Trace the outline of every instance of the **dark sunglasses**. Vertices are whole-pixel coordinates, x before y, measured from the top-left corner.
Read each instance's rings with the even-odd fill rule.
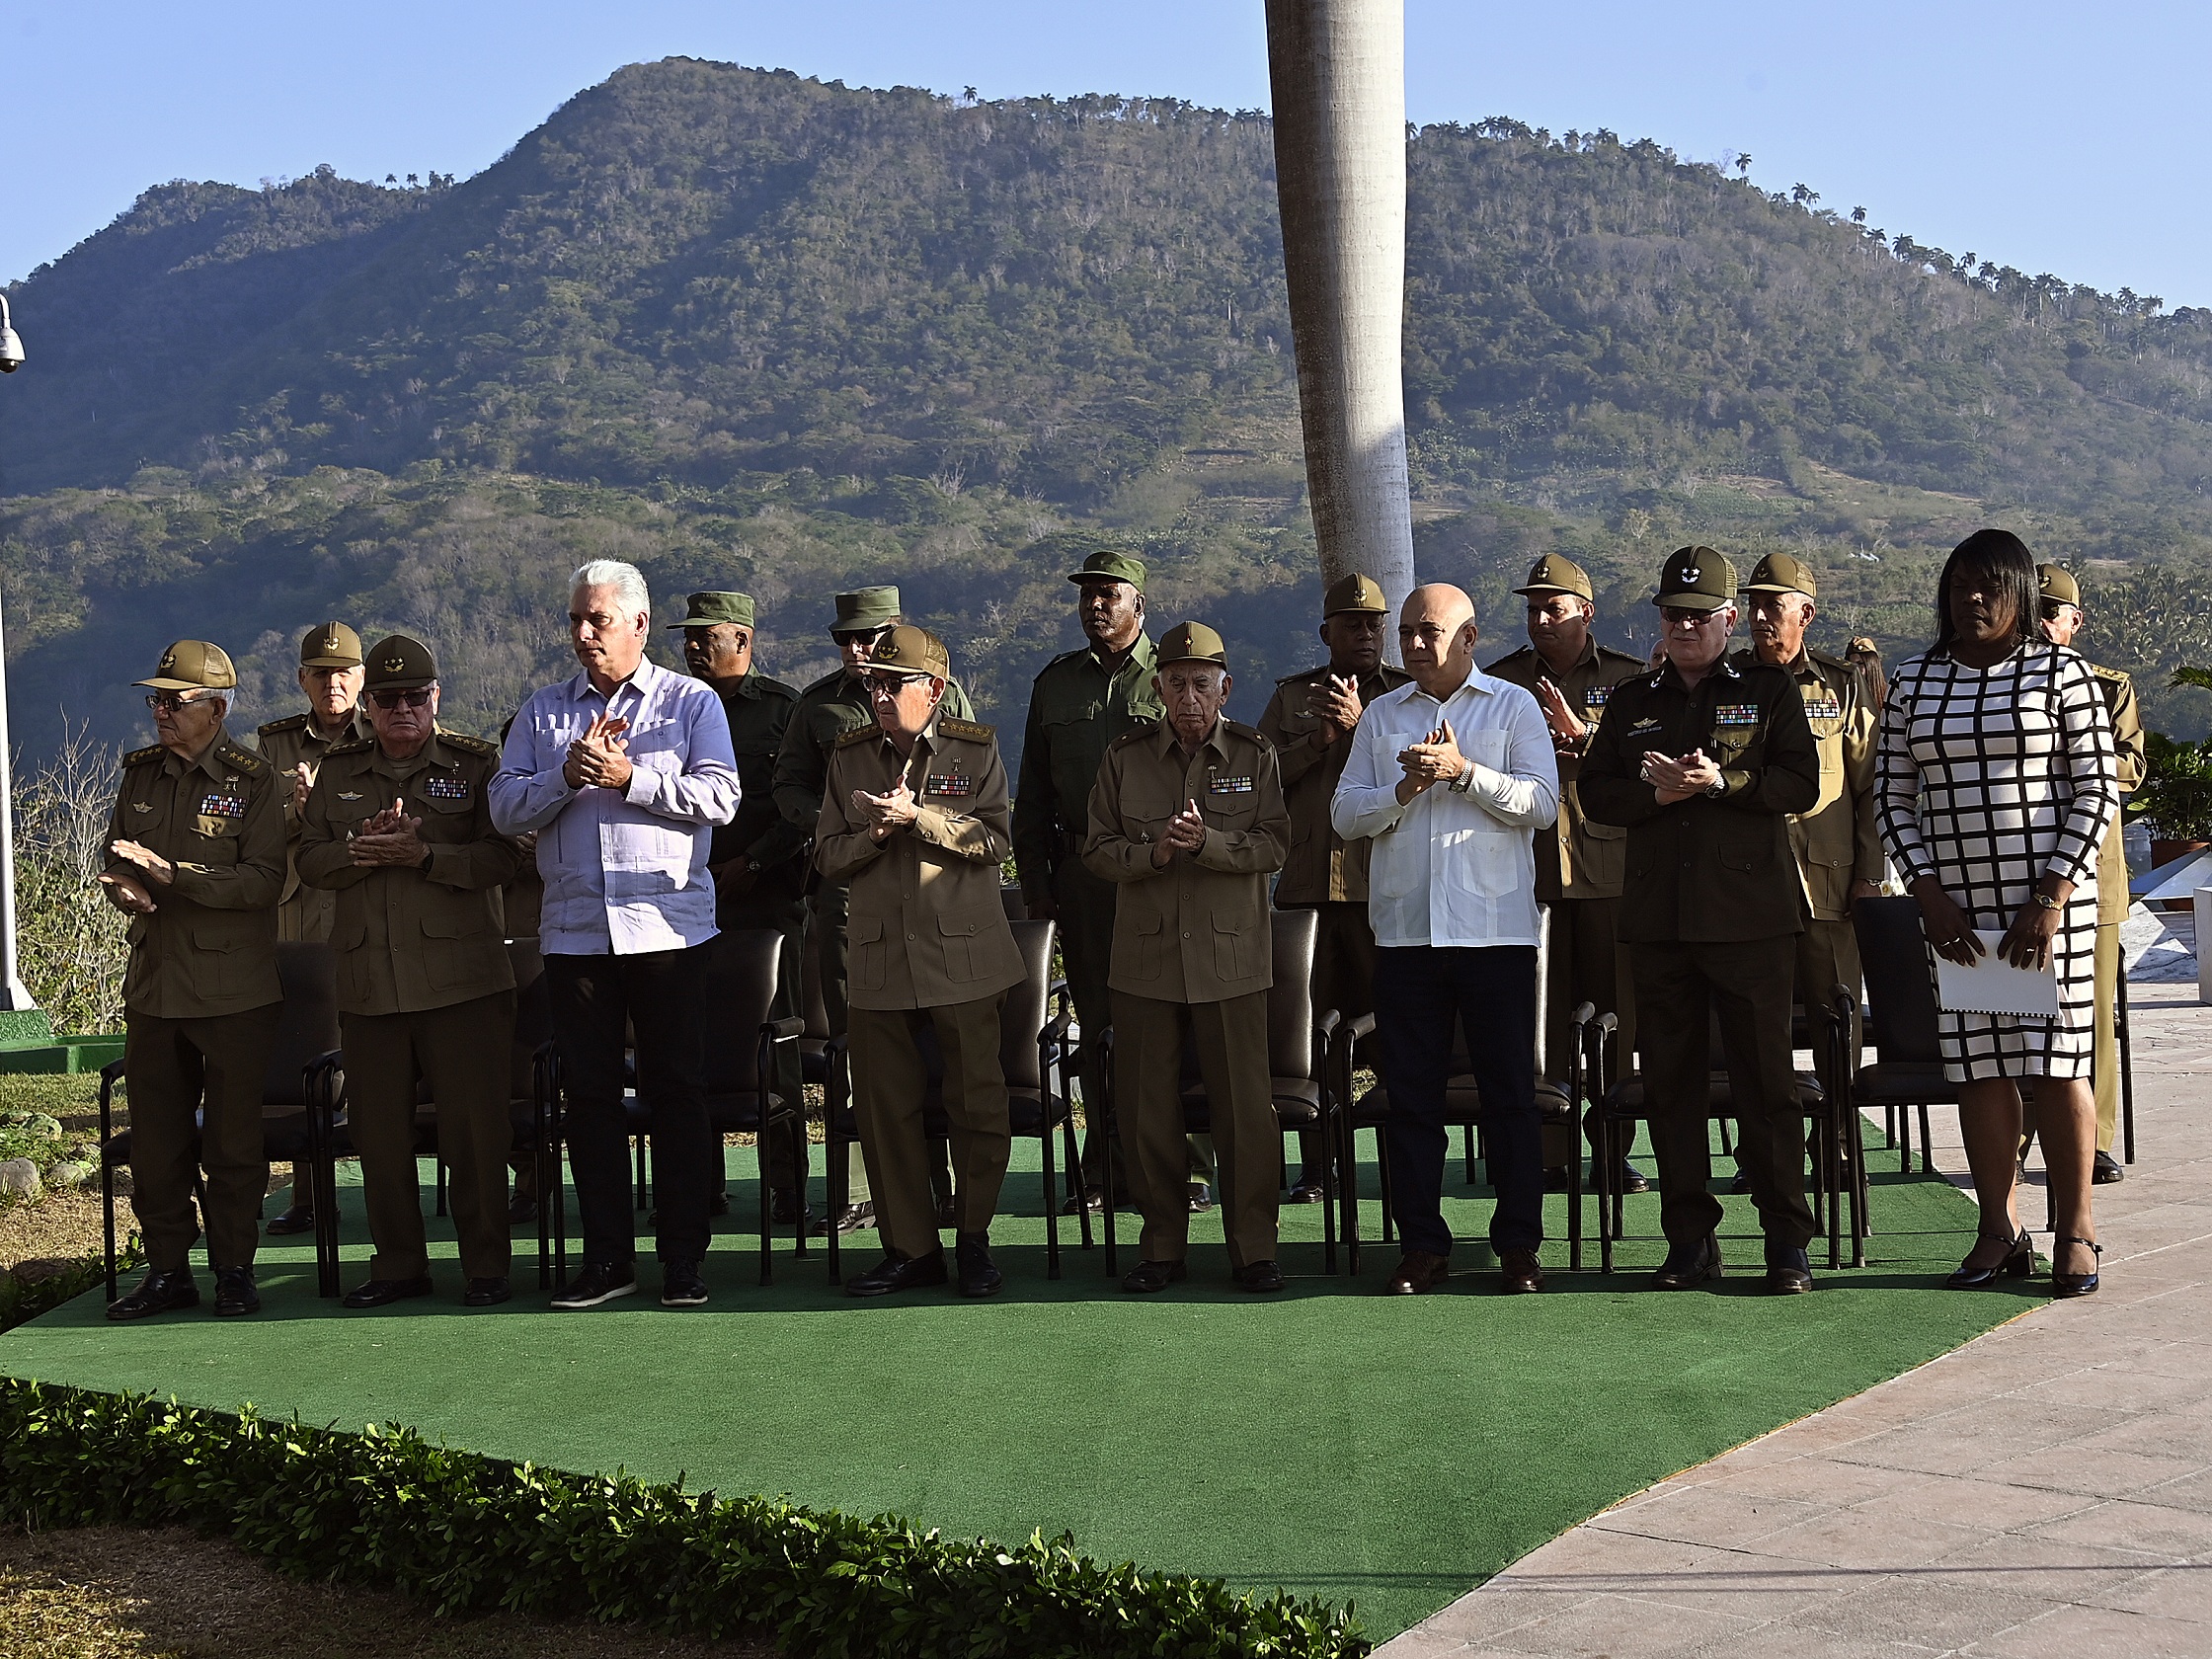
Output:
[[[403,709],[420,709],[428,706],[433,699],[434,687],[426,687],[414,689],[368,692],[369,699],[378,708],[387,711]]]
[[[148,708],[157,712],[171,712],[212,699],[204,695],[191,695],[165,691],[146,695],[144,700]]]

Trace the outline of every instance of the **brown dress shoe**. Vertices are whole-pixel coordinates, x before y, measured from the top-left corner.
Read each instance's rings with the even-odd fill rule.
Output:
[[[1447,1257],[1419,1251],[1407,1251],[1383,1289],[1385,1294],[1401,1296],[1423,1294],[1435,1288],[1451,1275]]]
[[[1545,1286],[1545,1277],[1537,1252],[1524,1249],[1505,1249],[1500,1254],[1502,1289],[1507,1295],[1540,1292]]]

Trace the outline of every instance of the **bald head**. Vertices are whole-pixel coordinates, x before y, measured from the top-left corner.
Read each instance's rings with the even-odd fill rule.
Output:
[[[1473,666],[1473,653],[1478,634],[1474,602],[1464,591],[1451,585],[1433,584],[1413,589],[1401,610],[1399,637],[1404,666],[1424,692],[1441,700],[1464,683]]]

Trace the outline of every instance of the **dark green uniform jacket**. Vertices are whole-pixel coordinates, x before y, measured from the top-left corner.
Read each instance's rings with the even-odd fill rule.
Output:
[[[774,799],[774,775],[777,759],[801,694],[796,687],[753,671],[721,695],[729,725],[740,783],[740,802],[735,819],[712,830],[709,867],[718,871],[732,862],[750,861],[760,867],[749,897],[756,902],[777,898],[787,901],[797,898],[805,868],[797,860],[809,837],[809,830],[789,821]]]
[[[1617,932],[1623,942],[1714,942],[1758,939],[1802,932],[1807,917],[1804,891],[1790,842],[1788,815],[1810,810],[1820,794],[1819,757],[1796,682],[1781,669],[1722,661],[1691,690],[1671,665],[1615,686],[1578,776],[1578,792],[1584,813],[1596,822],[1627,828],[1626,876]],[[1639,774],[1645,750],[1679,758],[1698,749],[1719,762],[1722,793],[1662,806]]]
[[[1155,681],[1156,648],[1150,636],[1141,633],[1128,655],[1111,673],[1088,647],[1061,655],[1050,662],[1033,682],[1012,820],[1013,852],[1025,900],[1033,903],[1053,897],[1053,870],[1079,857],[1088,830],[1088,804],[1106,749],[1120,736],[1165,717]]]

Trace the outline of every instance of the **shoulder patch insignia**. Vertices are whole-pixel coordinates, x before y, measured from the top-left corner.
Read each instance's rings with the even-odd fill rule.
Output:
[[[266,723],[257,728],[257,734],[264,736],[304,729],[309,719],[308,714],[303,713]]]
[[[271,762],[257,753],[227,742],[218,751],[219,757],[227,764],[237,766],[242,773],[253,776],[271,769]]]
[[[2124,683],[2129,682],[2131,677],[2126,672],[2091,663],[2091,671],[2097,678]]]
[[[879,736],[882,729],[872,721],[867,724],[854,727],[838,735],[832,747],[839,750],[865,743]]]
[[[938,720],[936,730],[942,735],[971,742],[989,742],[994,736],[994,727],[949,717],[942,717]]]
[[[326,752],[326,759],[365,752],[373,748],[373,740],[357,736],[346,739],[332,746]]]
[[[146,763],[160,759],[166,751],[160,745],[154,745],[129,752],[123,757],[122,764],[128,766]]]
[[[451,732],[440,729],[437,735],[440,743],[463,752],[489,758],[496,758],[501,752],[501,747],[491,741],[471,735]]]

